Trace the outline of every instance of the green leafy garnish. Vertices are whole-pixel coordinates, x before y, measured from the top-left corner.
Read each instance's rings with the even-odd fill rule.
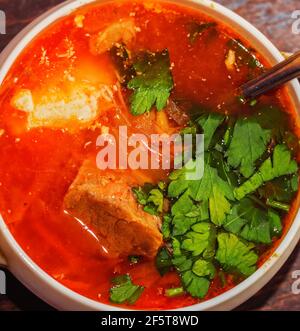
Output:
[[[158,187],[156,188],[151,184],[146,183],[143,187],[136,187],[132,188],[132,190],[135,195],[137,200],[140,204],[144,206],[144,211],[152,215],[157,215],[163,212],[164,197],[163,193]]]
[[[204,148],[206,152],[210,146],[211,141],[214,134],[216,130],[219,126],[224,120],[225,116],[217,113],[209,113],[201,116],[196,122],[200,125],[203,130],[204,136]]]
[[[232,189],[227,182],[220,178],[218,174],[216,169],[206,164],[205,167],[203,177],[199,180],[193,180],[189,181],[185,179],[185,172],[183,171],[179,177],[175,180],[170,183],[168,190],[168,195],[171,197],[176,197],[181,194],[188,189],[189,194],[193,200],[198,201],[208,201],[210,211],[211,221],[217,225],[221,225],[225,217],[226,213],[228,213],[230,209],[230,204],[227,199],[233,200],[233,193]]]
[[[183,287],[180,287],[176,288],[172,288],[166,289],[165,294],[165,296],[170,297],[174,297],[183,295],[185,292]]]
[[[191,22],[193,23],[189,23],[187,29],[188,27],[188,37],[191,44],[194,44],[198,38],[203,32],[212,27],[216,27],[216,23],[214,22],[207,22],[203,23]]]
[[[268,199],[275,201],[283,202],[288,203],[291,201],[298,189],[298,185],[299,179],[297,174],[293,174],[292,176],[283,176],[275,179],[266,183],[258,189],[258,193],[261,198]]]
[[[149,192],[149,196],[147,202],[151,204],[152,203],[155,207],[156,205],[156,211],[160,213],[161,213],[163,209],[163,205],[164,197],[162,191],[161,191],[158,189],[154,189]]]
[[[270,181],[278,177],[293,174],[297,172],[298,168],[296,161],[291,159],[291,153],[285,145],[277,145],[274,150],[272,158],[270,157],[262,164],[257,172],[248,180],[239,187],[234,190],[235,197],[239,200],[243,199],[246,195],[255,191],[266,182]]]
[[[244,198],[232,208],[230,215],[228,215],[224,224],[224,228],[228,231],[238,235],[244,239],[252,242],[266,244],[270,244],[272,240],[271,240],[274,233],[274,222],[276,222],[276,227],[281,227],[281,224],[279,215],[273,211],[271,209],[267,212],[256,207],[252,200]]]
[[[270,132],[261,128],[261,126],[257,123],[247,119],[239,119],[234,127],[233,136],[229,147],[228,154],[228,163],[234,168],[240,167],[240,171],[243,176],[247,178],[251,176],[255,169],[255,162],[258,158],[262,156],[266,149],[266,146],[270,138]]]
[[[210,281],[206,278],[197,276],[193,271],[190,270],[183,273],[182,277],[182,281],[184,285],[188,292],[192,297],[203,298],[205,297],[209,289],[210,285]]]
[[[215,248],[216,232],[214,225],[210,223],[206,222],[202,222],[196,224],[191,227],[192,231],[185,234],[181,247],[185,250],[192,253],[193,256],[198,256],[202,255],[203,257],[208,259],[213,257],[215,252]]]
[[[237,64],[240,66],[246,65],[247,66],[251,69],[263,69],[263,65],[262,64],[251,50],[246,47],[240,40],[232,39],[230,39],[228,43],[228,47],[236,52]]]
[[[140,115],[151,110],[152,106],[156,106],[157,110],[160,111],[166,106],[171,91],[173,87],[173,81],[170,68],[170,60],[168,51],[164,50],[163,52],[153,53],[145,53],[134,65],[137,74],[128,84],[128,88],[134,91],[131,97],[131,113],[134,115]]]
[[[166,248],[162,248],[158,253],[156,259],[156,266],[160,274],[163,275],[167,273],[173,265],[172,260],[172,258],[170,254]]]
[[[185,233],[189,230],[192,225],[199,221],[205,220],[209,218],[208,211],[208,204],[204,202],[205,203],[195,204],[191,198],[187,190],[177,201],[173,206],[171,210],[171,213],[173,217],[172,224],[174,225],[172,235],[181,235]]]
[[[177,270],[181,279],[181,286],[166,290],[165,295],[171,297],[188,293],[195,298],[204,298],[207,294],[212,280],[216,277],[222,278],[226,283],[226,274],[233,274],[237,279],[250,276],[257,268],[258,256],[256,252],[260,252],[272,244],[274,237],[279,237],[282,233],[281,217],[289,211],[290,204],[298,187],[298,164],[292,157],[292,149],[296,148],[294,136],[290,139],[294,142],[290,146],[285,139],[288,135],[285,130],[274,129],[270,123],[266,123],[263,115],[255,114],[256,107],[253,107],[253,115],[239,119],[235,116],[225,116],[215,113],[198,113],[196,119],[180,133],[205,133],[205,155],[193,155],[183,168],[173,171],[169,176],[169,180],[154,186],[149,185],[135,190],[136,198],[146,209],[163,217],[162,231],[166,246],[159,251],[156,261],[158,271],[163,275],[170,270]],[[203,177],[192,180],[190,175],[204,164]]]
[[[268,198],[266,201],[266,205],[274,208],[280,210],[287,212],[289,211],[290,207],[291,206],[282,202],[271,200],[273,199]]]
[[[136,264],[140,262],[141,257],[137,256],[129,256],[128,259],[131,264]]]
[[[230,272],[236,272],[246,277],[250,275],[255,272],[256,268],[256,263],[258,259],[257,254],[253,252],[253,245],[242,242],[238,237],[232,234],[224,233],[220,233],[217,238],[218,242],[218,248],[216,254],[216,259],[221,265],[225,271]]]
[[[162,229],[161,229],[163,236],[164,240],[166,240],[170,239],[171,235],[171,228],[172,216],[168,214],[163,216]]]
[[[268,211],[268,218],[269,220],[271,237],[279,237],[282,233],[282,227],[281,220],[278,214],[272,210],[270,208]]]
[[[216,270],[212,262],[201,259],[199,259],[195,261],[195,262],[192,269],[193,273],[200,277],[209,277],[207,278],[212,279],[215,277],[216,271]]]
[[[114,284],[110,291],[110,298],[111,302],[119,304],[127,303],[130,304],[134,304],[138,299],[142,293],[144,289],[144,287],[136,285],[133,284],[129,275],[121,275],[123,276],[119,276],[112,279],[112,283]]]
[[[203,298],[207,294],[210,284],[210,279],[213,279],[215,274],[215,269],[211,262],[202,259],[198,259],[195,261],[188,255],[186,255],[180,246],[180,241],[175,238],[173,240],[173,263],[179,272],[180,273],[183,285],[186,290],[191,296],[199,298]]]

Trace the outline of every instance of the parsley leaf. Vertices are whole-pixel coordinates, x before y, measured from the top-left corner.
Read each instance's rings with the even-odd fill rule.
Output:
[[[228,47],[232,49],[236,52],[237,63],[239,67],[242,66],[246,65],[251,69],[263,69],[263,65],[253,53],[252,50],[247,48],[240,40],[234,39],[230,39],[228,43]]]
[[[183,273],[182,277],[182,281],[186,289],[191,296],[199,298],[204,298],[208,291],[209,290],[210,282],[207,278],[197,276],[193,271],[190,270]]]
[[[242,242],[238,237],[233,234],[224,233],[220,233],[217,237],[218,243],[218,247],[215,258],[221,264],[225,271],[230,272],[237,272],[244,276],[249,276],[256,271],[256,263],[258,259],[257,254],[252,251],[253,245]]]
[[[137,199],[144,209],[163,216],[162,230],[164,239],[168,241],[167,246],[159,251],[156,261],[158,270],[162,275],[174,266],[178,272],[182,283],[181,287],[170,289],[170,296],[181,294],[185,291],[194,297],[203,298],[207,295],[211,281],[217,274],[230,273],[246,277],[251,275],[257,268],[258,254],[253,250],[272,243],[272,239],[281,235],[282,231],[281,217],[282,213],[288,211],[289,204],[298,188],[298,166],[291,153],[292,148],[282,144],[275,145],[272,155],[267,146],[272,133],[272,142],[280,141],[270,126],[261,125],[263,118],[259,121],[253,116],[249,119],[241,119],[236,122],[236,117],[226,117],[215,113],[203,114],[186,128],[182,132],[196,134],[201,129],[205,136],[205,146],[206,154],[203,163],[203,155],[194,155],[183,168],[172,172],[169,177],[169,181],[153,186],[149,185],[135,190]],[[203,178],[192,180],[196,168],[200,170],[204,162]],[[168,199],[169,211],[164,210],[164,199]],[[281,209],[280,214],[273,209]],[[168,213],[163,215],[163,211]]]
[[[168,214],[163,216],[162,228],[161,231],[163,235],[164,240],[166,240],[170,239],[171,235],[171,230],[172,216]]]
[[[181,248],[192,253],[193,256],[203,255],[204,258],[208,259],[213,257],[215,252],[216,231],[214,226],[210,223],[206,222],[202,222],[196,224],[191,227],[192,231],[188,232],[184,237],[182,243]]]
[[[266,149],[266,145],[270,139],[270,132],[261,128],[259,124],[251,120],[245,119],[239,119],[234,128],[233,135],[228,151],[228,163],[234,168],[240,167],[240,171],[243,176],[247,178],[251,176],[255,169],[255,162],[258,158],[262,156]]]
[[[264,161],[257,172],[248,180],[239,187],[234,190],[235,197],[239,200],[243,199],[246,195],[253,192],[261,186],[266,182],[274,179],[281,176],[293,174],[297,172],[298,168],[296,161],[291,159],[291,153],[285,145],[277,145],[274,150],[272,158],[271,157]]]
[[[190,22],[187,27],[189,32],[188,35],[189,40],[191,44],[194,44],[197,40],[200,35],[202,35],[202,33],[208,29],[216,26],[216,23],[214,22],[203,22],[205,23]]]
[[[189,191],[187,190],[174,204],[171,209],[171,211],[173,218],[172,222],[173,228],[172,234],[176,236],[178,235],[182,235],[188,231],[192,225],[200,221],[205,220],[209,218],[208,211],[208,204],[206,203],[197,204],[191,199]]]
[[[171,256],[166,248],[162,248],[158,253],[156,259],[156,266],[161,276],[162,276],[168,272],[173,265],[172,259]]]
[[[192,258],[184,254],[180,246],[180,241],[175,238],[173,240],[173,263],[176,267],[180,273],[182,282],[185,288],[190,295],[194,297],[201,298],[205,297],[208,291],[210,284],[210,279],[214,278],[215,272],[214,267],[211,262],[200,259],[195,262],[194,263]]]
[[[215,225],[221,226],[223,223],[226,214],[228,214],[231,208],[231,206],[226,197],[223,190],[223,187],[227,187],[227,183],[223,181],[222,186],[214,185],[213,184],[212,190],[212,194],[209,199],[209,205],[211,220]]]
[[[216,130],[224,120],[225,116],[222,115],[217,113],[209,113],[207,114],[203,114],[196,122],[200,125],[203,130],[204,136],[204,150],[207,151],[210,146],[211,141],[213,136],[216,131]]]
[[[231,211],[230,215],[228,215],[224,224],[224,229],[235,234],[246,240],[258,243],[266,244],[270,244],[272,242],[271,240],[274,235],[278,236],[281,231],[281,223],[279,215],[275,212],[270,209],[269,208],[268,212],[258,209],[252,201],[252,200],[245,198],[239,202],[240,203],[235,204]]]
[[[216,271],[216,270],[212,262],[201,259],[197,259],[199,260],[196,260],[193,266],[192,270],[197,276],[202,277],[209,277],[209,279],[213,279],[215,277]]]
[[[178,178],[171,182],[168,189],[168,195],[171,197],[176,197],[188,189],[189,189],[189,194],[193,200],[198,201],[209,202],[211,221],[215,224],[221,226],[226,214],[230,209],[230,205],[227,199],[234,200],[232,189],[228,183],[219,177],[217,170],[206,163],[205,165],[203,177],[199,180],[187,180],[186,181],[184,167],[182,172],[176,177],[170,177],[172,178]]]
[[[148,203],[152,204],[157,207],[156,210],[156,211],[160,213],[163,211],[163,207],[164,197],[162,192],[158,189],[153,189],[149,192],[149,196],[147,202]]]
[[[139,204],[144,205],[146,205],[148,196],[142,189],[143,188],[140,187],[136,188],[132,188],[132,190],[134,193]]]
[[[282,226],[280,216],[275,212],[271,209],[269,209],[268,212],[268,216],[270,225],[270,229],[271,237],[275,237],[273,236],[279,237],[282,233]]]
[[[173,87],[173,81],[170,69],[170,60],[168,51],[166,50],[156,53],[147,53],[134,64],[134,67],[138,75],[128,82],[128,88],[133,90],[134,92],[131,97],[131,113],[134,115],[140,115],[151,110],[152,106],[156,106],[157,110],[160,111],[166,106],[171,91]]]
[[[119,276],[112,279],[112,283],[114,284],[110,291],[110,298],[111,302],[119,304],[125,303],[134,304],[138,299],[142,293],[144,289],[144,287],[136,285],[133,284],[129,275],[121,275],[123,276]]]
[[[144,211],[152,215],[157,215],[163,212],[164,197],[163,193],[160,189],[156,188],[151,184],[146,183],[143,187],[133,187],[132,190],[138,202],[139,203],[144,206]]]
[[[298,190],[298,185],[299,179],[297,174],[293,174],[292,176],[283,176],[275,179],[266,183],[258,189],[258,193],[261,198],[274,200],[284,202],[290,202],[294,196],[296,191]]]

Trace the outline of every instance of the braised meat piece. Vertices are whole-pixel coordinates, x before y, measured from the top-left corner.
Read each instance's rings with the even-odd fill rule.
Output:
[[[107,251],[109,255],[114,257],[134,255],[152,257],[156,255],[157,251],[162,244],[162,236],[160,230],[161,222],[159,218],[146,213],[137,202],[132,192],[132,188],[135,184],[134,180],[124,172],[120,171],[101,171],[90,161],[85,161],[64,199],[65,208],[69,213],[78,218],[94,231],[100,242]]]

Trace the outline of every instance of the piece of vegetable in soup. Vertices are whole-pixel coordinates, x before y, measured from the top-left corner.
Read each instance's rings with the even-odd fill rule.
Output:
[[[199,11],[181,5],[157,1],[115,2],[87,5],[55,23],[40,34],[23,52],[11,69],[1,87],[0,100],[0,212],[13,235],[24,250],[39,266],[60,283],[93,300],[136,309],[172,309],[185,307],[214,297],[232,288],[255,272],[273,252],[293,221],[299,202],[299,131],[297,115],[285,90],[273,91],[254,100],[244,100],[236,91],[240,85],[263,72],[270,65],[248,42],[229,27]],[[181,169],[131,169],[101,170],[97,168],[98,138],[100,134],[113,135],[117,140],[120,126],[126,126],[128,135],[141,134],[148,138],[153,134],[192,136],[191,144],[195,151],[196,134],[204,134],[204,168],[202,177],[192,181],[187,174],[203,161],[196,153],[191,153],[189,160]],[[154,155],[161,166],[162,158],[160,150]],[[151,152],[151,146],[146,145],[147,154]]]

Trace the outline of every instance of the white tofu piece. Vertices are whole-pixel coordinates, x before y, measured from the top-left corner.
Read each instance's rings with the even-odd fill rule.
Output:
[[[66,128],[71,128],[74,126],[87,127],[98,117],[101,112],[109,107],[114,105],[114,95],[111,87],[104,85],[96,87],[90,86],[76,86],[76,88],[66,91],[59,88],[52,88],[47,94],[40,97],[36,96],[34,99],[31,90],[22,90],[16,93],[12,100],[13,106],[19,110],[28,112],[27,125],[28,129],[39,127]]]

